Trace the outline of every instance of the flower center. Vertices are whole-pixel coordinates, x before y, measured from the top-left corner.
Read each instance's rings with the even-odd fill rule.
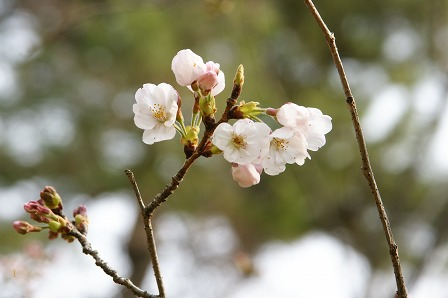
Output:
[[[162,122],[164,122],[169,119],[168,118],[167,114],[164,107],[159,104],[154,104],[153,107],[150,107],[151,113],[152,111],[153,116],[157,121]]]
[[[276,150],[281,151],[286,151],[288,143],[290,143],[286,140],[277,138],[273,138],[271,142],[271,144],[275,146]]]
[[[239,135],[234,134],[232,138],[232,141],[234,145],[237,149],[245,149],[247,143],[245,142],[245,138]]]

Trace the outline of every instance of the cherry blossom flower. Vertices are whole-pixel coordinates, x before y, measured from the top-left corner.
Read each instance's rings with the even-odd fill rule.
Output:
[[[225,87],[225,78],[224,74],[220,69],[220,65],[211,61],[204,63],[202,58],[189,49],[185,49],[178,52],[172,61],[171,69],[175,75],[177,83],[182,86],[187,86],[191,89],[190,85],[195,81],[197,81],[202,91],[209,92],[214,96],[223,91]]]
[[[293,103],[287,103],[278,109],[276,113],[277,121],[284,126],[289,127],[302,134],[305,136],[307,143],[307,149],[314,151],[316,151],[326,143],[325,134],[332,130],[331,117],[322,113],[319,109],[303,107]]]
[[[234,180],[238,183],[240,187],[246,188],[258,184],[260,181],[260,175],[263,169],[260,163],[253,163],[245,165],[238,164],[236,163],[232,163],[232,176]]]
[[[263,169],[267,175],[277,175],[285,170],[286,164],[294,164],[303,165],[307,157],[310,158],[310,157],[307,151],[307,142],[303,134],[299,133],[288,127],[283,127],[274,131],[269,137],[270,141],[269,150],[262,160]]]
[[[178,94],[174,88],[171,85],[164,83],[158,85],[150,84],[144,84],[142,88],[138,89],[135,95],[136,102],[133,106],[133,111],[135,114],[134,121],[137,127],[144,129],[143,138],[143,142],[147,144],[154,144],[152,143],[174,138],[176,131],[174,124],[176,120],[176,116],[178,109]]]
[[[222,123],[217,126],[212,137],[212,141],[214,145],[223,151],[224,157],[229,162],[241,164],[249,164],[265,154],[268,148],[268,137],[271,131],[269,127],[265,123],[255,122],[249,119],[240,119],[233,126],[227,123]]]

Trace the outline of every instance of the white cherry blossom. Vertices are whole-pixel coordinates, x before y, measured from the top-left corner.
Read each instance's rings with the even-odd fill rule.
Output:
[[[224,74],[220,69],[220,64],[211,61],[204,63],[202,58],[189,49],[185,49],[178,52],[172,61],[171,69],[175,75],[177,83],[182,86],[187,86],[191,90],[190,85],[197,80],[201,89],[211,93],[214,96],[223,91],[225,87],[225,78]]]
[[[143,138],[143,142],[147,144],[152,144],[157,142],[174,138],[176,131],[174,124],[176,120],[178,94],[174,88],[171,85],[164,83],[158,85],[150,84],[144,84],[142,88],[138,89],[135,95],[136,102],[133,106],[133,112],[135,113],[134,120],[137,127],[144,129]]]
[[[277,175],[285,170],[286,164],[294,164],[303,165],[307,157],[310,158],[310,157],[307,151],[307,142],[303,134],[299,133],[288,127],[283,127],[274,131],[269,137],[270,142],[269,146],[269,150],[266,156],[262,160],[263,169],[267,175]]]
[[[332,130],[331,117],[322,113],[319,109],[303,107],[293,103],[287,103],[278,109],[276,116],[279,123],[296,131],[304,135],[307,142],[307,149],[314,151],[316,151],[326,143],[325,134]]]
[[[250,164],[262,156],[267,152],[269,139],[268,138],[271,131],[269,127],[265,123],[255,122],[249,119],[240,119],[233,126],[227,123],[222,123],[217,126],[213,134],[212,139],[213,144],[221,150],[222,150],[225,159],[230,162],[241,164]]]

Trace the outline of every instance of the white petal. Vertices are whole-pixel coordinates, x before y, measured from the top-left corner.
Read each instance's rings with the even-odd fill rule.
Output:
[[[285,126],[290,127],[295,127],[305,125],[309,118],[309,114],[308,110],[304,107],[293,103],[288,103],[280,107],[278,111],[276,116],[279,123]]]
[[[229,148],[228,146],[224,152],[223,150],[223,155],[225,159],[229,162],[241,163],[242,164],[246,164],[249,162],[244,162],[244,158],[242,158],[240,150],[237,150],[236,148],[229,146]]]
[[[320,110],[313,108],[308,108],[310,111],[310,125],[308,131],[307,139],[308,145],[308,149],[314,151],[318,150],[318,149],[326,144],[325,134],[332,130],[332,126],[331,117],[322,114]]]
[[[323,115],[321,111],[319,109],[313,108],[307,108],[310,112],[310,123],[311,125],[310,129],[314,130],[318,130],[320,133],[325,134],[331,131],[332,127],[332,119],[331,117],[327,115]]]
[[[188,86],[194,81],[202,74],[205,72],[205,65],[202,58],[194,53],[189,49],[179,51],[175,57],[173,58],[171,68],[175,75],[177,83],[182,86]]]
[[[220,123],[216,128],[213,134],[212,139],[212,143],[221,150],[223,150],[223,151],[228,147],[232,137],[233,133],[233,128],[230,124],[226,123]]]
[[[273,160],[268,158],[264,158],[262,162],[263,168],[266,174],[273,176],[273,175],[277,175],[284,171],[286,167],[285,164],[282,164],[273,162]]]
[[[218,84],[213,88],[211,92],[212,96],[216,96],[217,95],[223,91],[225,87],[225,76],[223,72],[221,71],[219,71],[218,76]]]
[[[145,129],[151,129],[156,125],[158,121],[153,117],[152,113],[146,105],[142,104],[134,104],[133,107],[133,112],[135,113],[134,120],[135,124],[138,128]]]
[[[294,130],[288,127],[282,127],[280,128],[275,130],[270,136],[272,138],[288,139],[294,136]]]
[[[154,129],[146,130],[144,131],[143,136],[143,142],[150,145],[156,142],[167,140],[174,138],[176,131],[174,127],[175,126],[167,127],[163,125],[158,125],[153,128]]]

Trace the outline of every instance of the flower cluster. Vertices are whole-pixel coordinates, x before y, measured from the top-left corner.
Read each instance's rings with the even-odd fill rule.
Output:
[[[306,108],[290,102],[277,109],[267,109],[266,113],[276,118],[281,127],[272,132],[268,125],[248,119],[238,120],[233,126],[227,123],[222,123],[218,125],[214,132],[212,139],[213,144],[222,151],[225,159],[232,163],[232,170],[233,178],[244,188],[259,183],[262,170],[269,175],[276,175],[284,171],[287,164],[294,164],[303,165],[306,158],[311,158],[307,150],[316,151],[326,143],[325,134],[332,130],[331,117],[322,114],[320,110],[313,108]]]
[[[216,124],[215,117],[215,96],[222,92],[225,86],[225,77],[218,63],[211,61],[204,63],[201,57],[188,49],[179,51],[172,61],[171,68],[179,85],[185,86],[193,92],[194,100],[190,125],[186,125],[181,110],[181,98],[171,85],[164,83],[158,85],[146,84],[136,92],[133,109],[135,114],[134,121],[137,127],[144,129],[143,141],[148,144],[174,138],[177,130],[181,135],[181,139],[187,158],[196,150],[201,150],[201,154],[208,157],[214,154],[223,153],[224,158],[232,164],[232,175],[241,187],[248,187],[257,184],[263,171],[269,175],[276,175],[284,171],[287,164],[303,165],[306,159],[311,158],[308,151],[316,151],[326,143],[325,135],[332,129],[331,117],[325,115],[318,109],[301,106],[294,103],[287,103],[277,109],[259,107],[259,102],[236,102],[244,82],[244,68],[240,66],[235,77],[232,95],[227,102],[228,106],[221,119]],[[198,148],[200,127],[203,121],[210,140],[205,140],[203,148]],[[279,127],[273,130],[258,117],[263,114],[272,117],[277,121]],[[232,125],[227,122],[232,119],[238,120]]]
[[[50,186],[46,186],[40,193],[40,199],[36,201],[29,201],[24,206],[25,211],[28,213],[31,219],[39,223],[44,224],[43,226],[35,226],[25,221],[15,221],[13,224],[13,228],[20,234],[26,234],[32,232],[39,232],[45,229],[49,229],[49,239],[56,239],[60,233],[62,238],[71,243],[74,239],[69,233],[72,229],[74,227],[80,232],[85,235],[87,232],[88,220],[86,207],[82,204],[74,210],[73,214],[74,218],[74,222],[69,222],[62,212],[63,210],[62,199],[54,188]]]

